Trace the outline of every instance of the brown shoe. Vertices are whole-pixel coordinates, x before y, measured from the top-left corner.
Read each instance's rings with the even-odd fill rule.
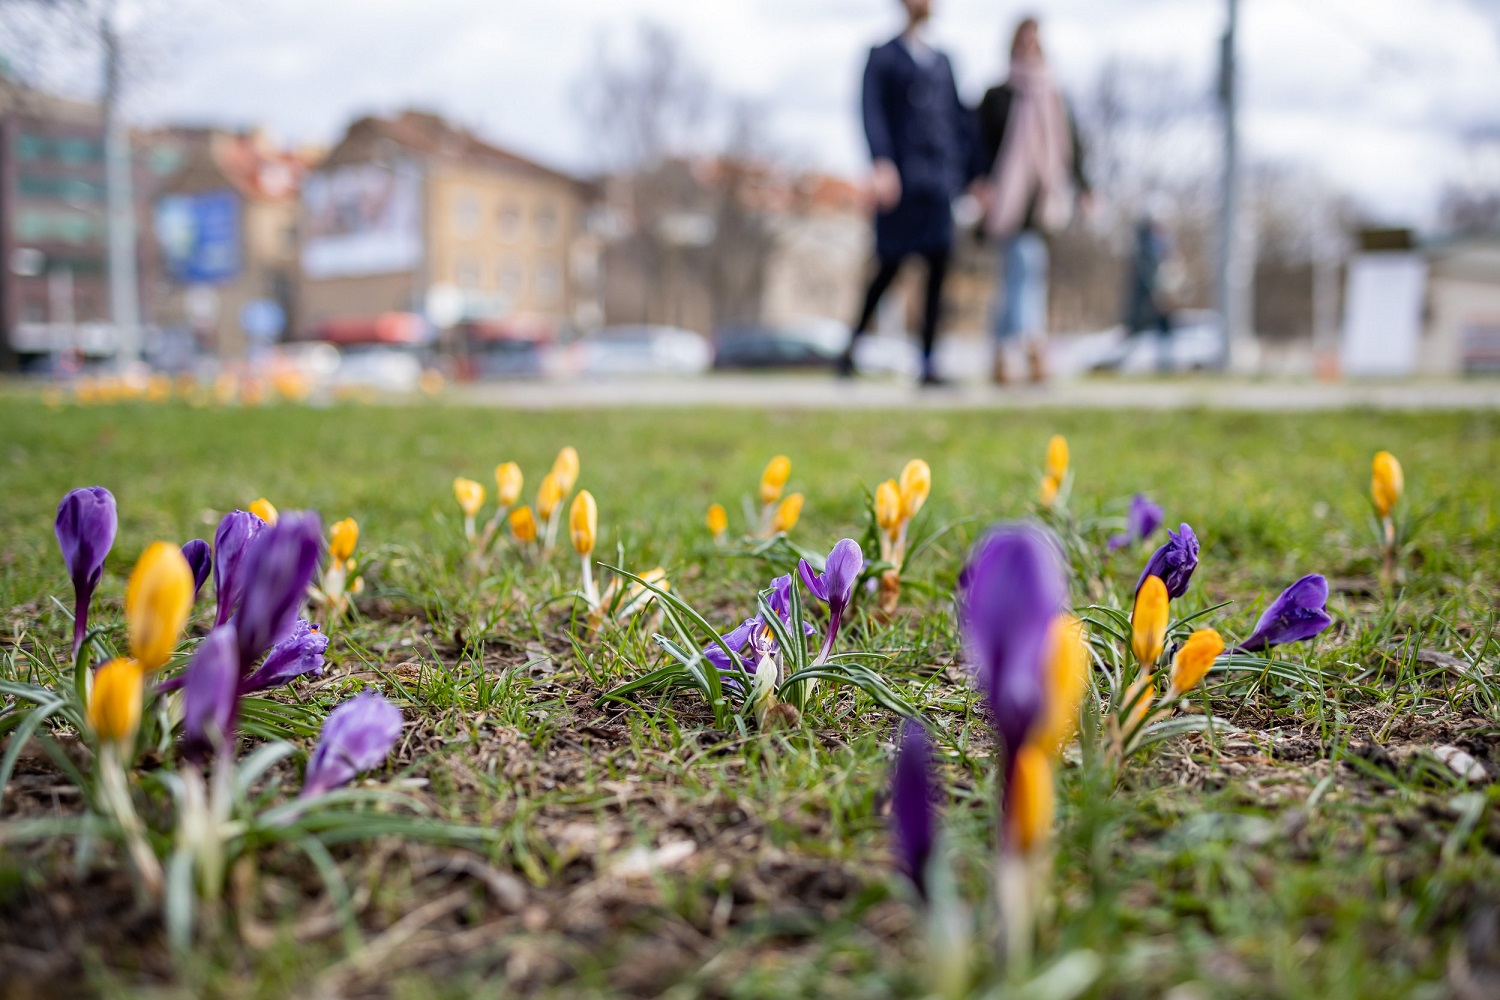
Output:
[[[1032,382],[1038,384],[1044,383],[1048,377],[1044,346],[1039,341],[1028,346],[1029,375]]]

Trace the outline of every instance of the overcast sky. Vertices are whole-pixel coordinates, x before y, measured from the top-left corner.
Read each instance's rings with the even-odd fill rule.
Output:
[[[852,175],[863,170],[866,157],[855,111],[858,76],[869,45],[892,35],[900,23],[895,0],[256,0],[143,0],[156,19],[130,28],[146,43],[155,63],[131,100],[130,113],[139,120],[264,124],[289,141],[332,142],[352,115],[418,105],[440,110],[499,142],[568,168],[586,169],[593,161],[573,96],[601,37],[626,38],[643,17],[670,27],[721,90],[765,101],[778,146],[805,162]],[[1500,0],[1241,0],[1246,147],[1253,158],[1308,163],[1378,216],[1419,221],[1430,211],[1438,186],[1461,167],[1460,133],[1479,124],[1500,122]],[[1200,94],[1210,89],[1224,0],[937,0],[931,37],[953,57],[965,96],[972,101],[1003,72],[1002,48],[1018,15],[1034,11],[1043,18],[1044,44],[1066,88],[1081,94],[1111,56],[1177,68],[1184,87]]]

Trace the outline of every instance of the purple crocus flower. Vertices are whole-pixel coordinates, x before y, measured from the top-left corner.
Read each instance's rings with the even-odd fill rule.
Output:
[[[115,498],[101,485],[70,490],[59,503],[54,528],[75,591],[73,655],[75,660],[87,633],[87,623],[91,599],[101,577],[104,561],[112,546],[117,531],[117,515]]]
[[[902,723],[892,779],[892,798],[890,820],[898,862],[923,898],[927,898],[926,870],[936,841],[930,740],[925,728],[916,719],[907,719]]]
[[[272,647],[259,668],[243,680],[240,687],[241,693],[250,693],[284,685],[305,674],[321,675],[323,670],[323,656],[329,641],[328,637],[305,619],[298,617],[290,634]]]
[[[1157,575],[1166,586],[1169,598],[1174,599],[1181,597],[1188,588],[1191,577],[1199,562],[1199,542],[1190,526],[1184,522],[1179,528],[1179,532],[1168,532],[1168,540],[1154,552],[1148,561],[1137,583],[1136,592],[1148,576]]]
[[[213,550],[214,562],[213,568],[217,605],[215,624],[222,624],[228,621],[238,604],[244,589],[243,565],[253,544],[267,527],[266,522],[254,514],[241,510],[236,510],[224,515],[216,531]]]
[[[201,762],[210,750],[217,747],[227,751],[232,744],[240,694],[240,670],[237,638],[232,623],[215,627],[197,648],[183,675],[183,712],[184,753],[192,760]]]
[[[321,553],[321,530],[316,516],[311,514],[286,514],[273,526],[266,529],[247,554],[239,571],[243,582],[243,592],[233,620],[238,634],[241,666],[243,672],[273,645],[291,634]]]
[[[1113,551],[1149,538],[1163,524],[1164,514],[1162,508],[1143,494],[1138,493],[1133,496],[1128,510],[1125,531],[1109,539],[1108,546]]]
[[[212,567],[212,559],[209,544],[203,539],[194,539],[182,545],[182,553],[192,571],[194,580],[194,595],[195,599],[210,574]]]
[[[778,644],[763,615],[758,614],[745,620],[731,632],[720,636],[725,646],[742,656],[742,662],[748,666],[748,671],[752,676],[762,658],[779,653]],[[790,610],[790,591],[793,584],[790,573],[773,579],[766,600],[767,605],[779,617],[786,628],[791,629]],[[701,652],[725,677],[723,682],[738,688],[740,671],[735,669],[730,658],[718,644],[711,644]],[[803,630],[805,635],[815,634],[816,629],[804,619]]]
[[[401,712],[376,692],[368,691],[340,705],[328,715],[317,745],[308,763],[301,798],[311,798],[344,785],[360,773],[375,767],[384,761],[400,735],[403,722]]]
[[[830,619],[825,639],[815,662],[826,662],[840,627],[842,617],[849,604],[855,583],[863,567],[864,557],[858,542],[851,538],[844,538],[835,544],[825,562],[825,571],[821,574],[815,574],[806,559],[799,560],[798,571],[805,585],[814,596],[828,604],[830,611]]]
[[[1312,638],[1333,623],[1327,611],[1328,583],[1321,574],[1310,574],[1299,579],[1280,594],[1261,616],[1252,635],[1241,646],[1248,651],[1255,651]]]
[[[987,696],[992,722],[1007,753],[1007,778],[1011,761],[1041,712],[1044,700],[1043,661],[1050,627],[1065,605],[1067,589],[1058,543],[1050,534],[1031,524],[1011,523],[995,527],[978,542],[963,573],[960,615],[979,683]]]

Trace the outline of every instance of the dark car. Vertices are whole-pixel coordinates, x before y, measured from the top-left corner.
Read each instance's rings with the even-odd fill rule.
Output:
[[[791,331],[754,327],[731,327],[720,331],[715,338],[714,369],[755,369],[832,368],[836,362],[838,354],[810,338]]]

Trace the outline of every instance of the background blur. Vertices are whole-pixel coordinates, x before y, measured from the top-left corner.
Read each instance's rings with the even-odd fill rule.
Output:
[[[108,371],[249,377],[291,387],[319,382],[405,389],[423,380],[699,372],[714,367],[824,368],[843,346],[870,268],[867,158],[856,103],[867,51],[902,27],[896,0],[560,0],[540,5],[478,0],[0,0],[0,367],[67,379]],[[1076,376],[1112,359],[1124,375],[1163,368],[1324,377],[1479,374],[1500,371],[1500,10],[1495,0],[1056,0],[1036,3],[936,0],[930,40],[951,55],[966,102],[1003,78],[1011,29],[1025,13],[1041,18],[1043,44],[1081,125],[1098,204],[1054,240],[1050,317],[1055,370]],[[1124,347],[1123,304],[1134,226],[1148,210],[1169,229],[1179,333],[1163,366],[1149,337]],[[941,362],[955,375],[986,370],[993,251],[964,238],[948,290]],[[888,300],[859,362],[869,372],[910,373],[917,273]]]

